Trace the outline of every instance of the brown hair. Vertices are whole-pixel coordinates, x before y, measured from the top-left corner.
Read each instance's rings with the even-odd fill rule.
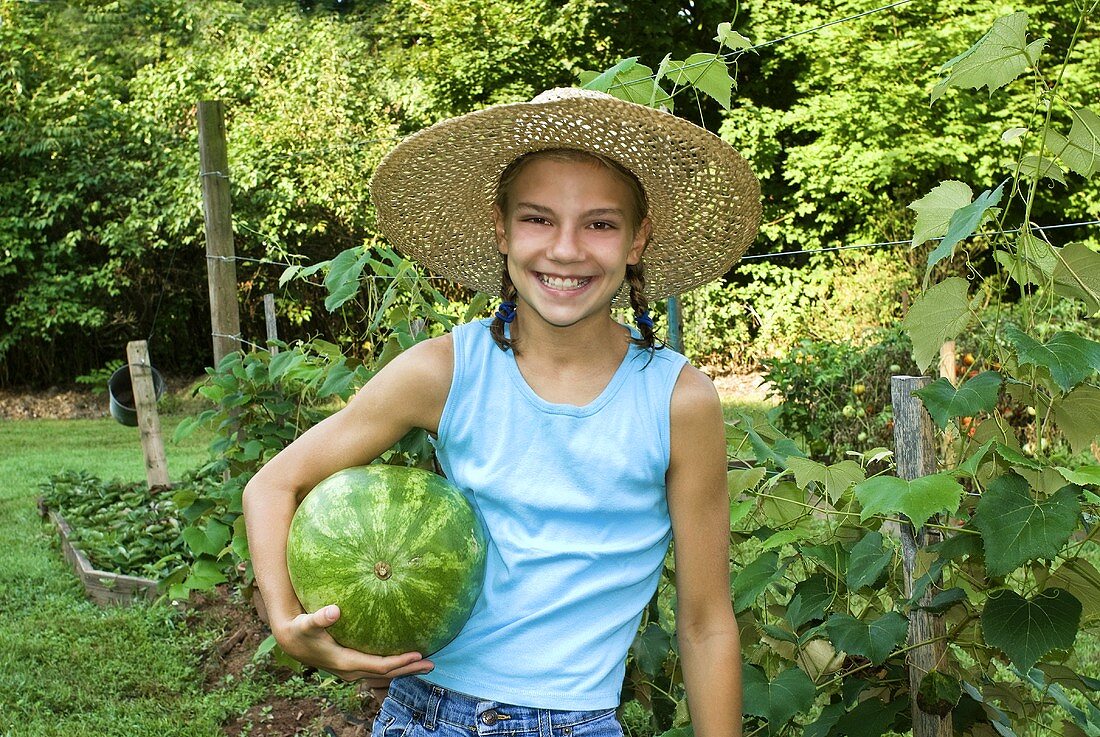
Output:
[[[648,213],[648,201],[643,186],[632,172],[611,158],[601,154],[573,149],[545,149],[524,154],[511,162],[502,172],[498,180],[494,201],[495,206],[504,214],[508,209],[508,199],[512,184],[529,162],[541,158],[563,161],[596,163],[604,167],[627,185],[632,199],[632,225],[636,231]],[[643,261],[635,265],[627,264],[625,281],[629,289],[631,306],[636,319],[647,313],[649,308],[648,301],[644,294],[645,283]],[[502,350],[516,350],[515,341],[504,335],[504,321],[499,315],[495,315],[490,327],[492,338]],[[507,270],[507,255],[501,254],[502,270],[500,295],[503,301],[514,302],[518,294]],[[650,350],[660,349],[663,345],[657,345],[652,327],[643,321],[637,324],[641,338],[631,339],[633,343]]]

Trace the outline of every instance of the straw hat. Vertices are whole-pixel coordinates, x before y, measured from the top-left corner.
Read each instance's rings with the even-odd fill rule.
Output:
[[[511,161],[526,153],[554,147],[601,153],[635,173],[647,195],[653,234],[643,256],[647,298],[653,300],[687,291],[722,276],[746,250],[757,233],[761,212],[759,183],[741,154],[715,135],[670,113],[623,101],[601,92],[571,88],[546,91],[527,103],[497,105],[438,123],[403,140],[377,166],[370,187],[380,229],[397,249],[434,272],[468,288],[496,295],[500,289],[501,263],[490,213],[499,176]],[[629,305],[624,288],[614,302],[618,306]]]

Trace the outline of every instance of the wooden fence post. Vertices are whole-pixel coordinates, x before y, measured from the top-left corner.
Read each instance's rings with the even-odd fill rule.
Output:
[[[166,486],[170,484],[164,447],[156,404],[157,399],[146,340],[140,340],[127,343],[127,355],[136,411],[145,463],[148,487]]]
[[[215,368],[224,356],[241,349],[234,243],[233,238],[224,115],[224,104],[220,101],[199,101],[197,113],[201,178],[207,251],[208,286],[211,309],[211,322]]]
[[[929,377],[894,376],[891,380],[891,396],[894,418],[895,457],[899,477],[909,480],[935,473],[937,469],[933,425],[919,398],[912,393],[931,383]],[[908,645],[934,640],[929,644],[917,647],[909,652],[908,669],[911,698],[913,737],[952,737],[952,718],[950,713],[940,716],[925,712],[918,706],[917,697],[921,680],[926,674],[942,666],[946,648],[943,638],[946,632],[943,618],[914,607],[909,613]],[[928,545],[939,541],[940,535],[926,527],[917,532],[907,520],[901,527],[901,536],[906,596],[911,598],[915,581],[925,573],[917,568],[918,552]],[[934,586],[929,586],[917,603],[921,606],[927,605],[934,595]]]
[[[274,293],[267,293],[263,297],[267,338],[269,342],[278,339],[277,323],[276,318]],[[269,351],[273,356],[279,352],[279,348],[274,345],[269,345]]]

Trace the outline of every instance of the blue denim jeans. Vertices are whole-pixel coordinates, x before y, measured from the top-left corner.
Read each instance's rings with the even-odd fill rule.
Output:
[[[511,736],[534,737],[624,737],[614,709],[586,711],[568,711],[523,707],[483,700],[431,684],[415,677],[402,677],[391,681],[388,694],[373,725],[372,737],[504,737]]]

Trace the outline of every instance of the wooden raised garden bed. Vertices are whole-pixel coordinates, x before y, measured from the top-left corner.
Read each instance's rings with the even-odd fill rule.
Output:
[[[42,516],[49,519],[55,526],[60,536],[62,552],[81,582],[87,596],[99,605],[117,604],[128,605],[138,601],[155,599],[159,594],[156,580],[104,571],[96,569],[82,552],[70,542],[72,531],[65,519],[54,510],[49,509],[39,501],[39,511]]]

